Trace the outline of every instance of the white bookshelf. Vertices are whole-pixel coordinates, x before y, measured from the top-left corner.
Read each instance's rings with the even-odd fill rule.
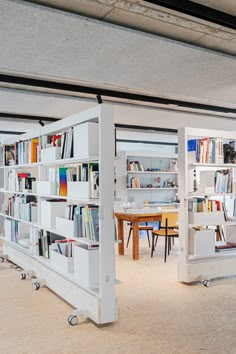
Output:
[[[224,221],[218,212],[214,212],[215,216],[208,219],[207,214],[213,214],[212,212],[204,213],[199,212],[195,214],[206,214],[206,218],[202,217],[202,222],[191,223],[194,218],[193,213],[188,211],[189,202],[193,197],[222,198],[232,198],[236,197],[236,193],[205,193],[201,191],[197,191],[193,192],[188,190],[191,188],[193,172],[197,176],[199,170],[214,170],[214,171],[226,169],[236,168],[236,165],[231,163],[202,163],[189,161],[189,155],[187,151],[189,139],[220,138],[225,142],[232,140],[236,140],[236,132],[230,132],[190,128],[181,128],[179,131],[179,193],[180,200],[179,227],[180,242],[179,243],[179,254],[178,277],[178,281],[187,283],[202,280],[207,287],[211,283],[207,282],[211,279],[225,276],[236,275],[236,249],[231,249],[225,250],[221,252],[215,252],[215,239],[213,239],[214,245],[213,253],[209,247],[209,253],[203,256],[200,254],[192,254],[190,251],[190,231],[193,226],[209,226],[223,226],[227,242],[227,226],[236,228],[236,221]],[[202,251],[207,252],[204,248],[213,246],[206,246],[207,242],[203,235],[202,241]],[[234,241],[236,244],[236,236]]]
[[[173,205],[176,198],[176,194],[178,190],[178,171],[170,170],[170,161],[177,161],[178,155],[163,154],[155,152],[131,151],[121,152],[120,153],[118,187],[118,198],[120,195],[123,202],[135,202],[139,204],[142,202],[146,201],[150,202],[150,205],[160,205],[167,202]],[[127,170],[127,161],[139,161],[139,163],[143,165],[145,171],[135,171]],[[133,177],[138,178],[140,182],[140,188],[131,188],[126,182]],[[168,180],[173,181],[175,185],[173,187],[163,186],[164,182]],[[160,178],[161,182],[157,183],[157,178]]]
[[[117,309],[115,293],[115,271],[114,226],[113,212],[114,196],[114,125],[112,109],[109,105],[103,104],[74,115],[28,133],[4,141],[5,145],[13,144],[18,141],[23,141],[44,135],[57,134],[84,123],[94,122],[98,123],[98,136],[99,144],[97,156],[85,156],[85,158],[71,158],[46,162],[41,162],[22,165],[2,166],[6,180],[8,170],[36,170],[37,181],[44,181],[44,169],[48,166],[67,166],[79,163],[99,162],[99,199],[61,196],[53,194],[51,195],[27,192],[8,191],[5,186],[0,191],[6,198],[10,195],[35,195],[40,206],[40,201],[48,198],[55,199],[64,199],[75,204],[82,202],[88,204],[94,204],[99,205],[99,242],[75,236],[76,244],[86,245],[88,258],[93,254],[91,248],[95,245],[98,263],[90,269],[81,267],[81,272],[92,274],[98,271],[98,276],[96,289],[81,282],[79,277],[75,274],[60,270],[51,263],[50,259],[35,255],[30,248],[27,249],[19,244],[5,239],[4,246],[4,252],[10,260],[23,268],[22,274],[33,276],[32,285],[33,289],[38,288],[38,284],[42,286],[46,286],[72,305],[75,309],[70,317],[70,324],[77,324],[77,315],[81,314],[99,324],[111,323],[117,319]],[[9,216],[1,212],[0,216],[6,219],[15,220],[37,229],[43,229],[71,239],[65,232],[46,228],[38,222],[36,223],[22,220],[13,216]],[[41,212],[39,207],[39,221]]]

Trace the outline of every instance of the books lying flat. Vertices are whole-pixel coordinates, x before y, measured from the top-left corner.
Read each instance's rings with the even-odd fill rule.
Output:
[[[232,250],[236,250],[236,243],[221,241],[217,241],[215,244],[215,251],[218,252],[228,251]]]

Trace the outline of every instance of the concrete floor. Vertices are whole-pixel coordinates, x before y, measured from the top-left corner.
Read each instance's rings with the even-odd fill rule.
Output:
[[[92,323],[81,318],[77,326],[72,327],[67,324],[67,318],[71,311],[71,307],[61,299],[44,287],[38,291],[33,291],[29,280],[19,282],[17,272],[11,268],[9,263],[0,264],[0,312],[1,316],[0,337],[0,353],[8,354],[23,353],[32,354],[37,353],[116,354],[143,353],[147,354],[184,353],[210,353],[214,354],[231,353],[236,353],[236,308],[235,304],[236,292],[236,278],[229,278],[212,282],[212,288],[206,288],[199,284],[187,286],[176,282],[176,271],[177,255],[175,249],[165,265],[161,246],[152,260],[145,238],[141,242],[141,256],[139,261],[134,262],[131,258],[131,245],[125,257],[117,257],[117,278],[123,282],[117,286],[117,292],[119,307],[119,319],[116,323],[99,328]]]

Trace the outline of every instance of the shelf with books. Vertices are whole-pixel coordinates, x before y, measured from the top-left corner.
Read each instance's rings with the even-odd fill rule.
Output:
[[[98,156],[89,156],[91,157],[83,158],[75,158],[61,159],[44,162],[39,162],[26,164],[22,164],[6,166],[0,166],[0,168],[5,169],[19,169],[32,168],[40,166],[51,165],[72,165],[78,163],[83,163],[96,162],[99,160]]]
[[[138,188],[127,188],[127,190],[176,190],[179,188],[177,187],[149,187],[151,188],[147,187],[140,187]]]
[[[179,281],[184,282],[192,282],[198,280],[205,280],[235,274],[234,270],[236,265],[236,233],[236,216],[236,165],[234,159],[234,154],[229,145],[235,146],[236,137],[236,133],[208,130],[187,128],[183,128],[179,130],[179,175],[180,219],[179,223],[180,247],[178,274]],[[221,249],[218,245],[219,241],[223,242]],[[229,231],[230,227],[232,232],[230,237]],[[230,155],[227,153],[231,151]]]
[[[4,166],[4,187],[1,191],[12,201],[10,216],[4,213],[0,214],[10,226],[10,231],[4,243],[4,247],[9,259],[16,263],[23,269],[30,270],[38,280],[43,279],[45,284],[56,293],[98,324],[110,323],[117,319],[117,308],[115,296],[115,260],[114,239],[110,236],[115,234],[113,214],[114,192],[114,124],[111,106],[106,105],[98,105],[96,107],[64,119],[18,137],[12,137],[4,142],[3,157],[9,165]],[[36,196],[39,210],[37,223],[23,220],[18,215],[14,202],[21,198],[26,200]],[[73,249],[77,245],[78,251],[83,253],[85,264],[80,257],[81,270],[76,275],[69,266],[73,261],[65,258],[69,255],[57,253],[65,247],[57,247],[53,252],[52,262],[47,259],[50,255],[50,246],[61,242]],[[72,227],[74,213],[66,214],[67,205],[71,210],[79,204],[84,204],[84,209],[89,210],[84,217],[86,224],[82,224],[83,229],[82,238],[78,237],[79,233]],[[28,242],[32,248],[33,256],[17,243],[7,241],[12,238],[12,228],[14,240],[14,223],[21,225],[27,225],[29,231],[24,242],[22,234],[17,235],[23,246]],[[81,174],[85,171],[87,165],[88,175],[93,185],[90,190],[90,180],[82,178],[75,181],[72,170],[82,165]],[[52,181],[52,177],[57,175],[58,170],[59,182],[69,177],[67,188],[62,189],[62,184],[58,183],[61,189],[57,190],[57,180]],[[10,189],[6,180],[12,171],[16,170],[17,188],[14,188],[14,182],[10,183]],[[36,178],[34,185],[31,190],[25,188],[25,179]],[[96,291],[91,290],[90,282],[96,272]],[[63,145],[67,135],[69,140],[64,148],[67,152],[63,154]],[[56,218],[60,219],[60,225],[64,224],[63,228],[56,225]],[[10,145],[14,146],[15,155],[11,151]],[[87,274],[88,286],[84,286],[85,282]],[[60,258],[62,264],[56,265]],[[69,137],[74,138],[74,145]],[[31,159],[33,149],[35,156]],[[23,154],[28,151],[29,157]],[[4,209],[8,209],[5,202]],[[92,198],[89,197],[92,190]],[[67,231],[66,225],[70,225]],[[55,192],[53,185],[55,182]]]
[[[176,174],[179,172],[175,171],[127,171],[127,174],[158,174],[156,175],[161,174]]]

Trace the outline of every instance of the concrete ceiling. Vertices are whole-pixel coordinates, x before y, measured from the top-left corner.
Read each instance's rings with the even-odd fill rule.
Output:
[[[232,107],[236,107],[236,61],[231,57],[169,40],[156,36],[128,29],[98,21],[18,1],[7,2],[0,0],[1,9],[0,18],[0,43],[2,50],[0,58],[0,72],[5,73],[14,73],[31,77],[37,77],[69,82],[85,85],[117,89],[159,96]]]
[[[175,11],[140,0],[44,0],[33,0],[32,2],[51,6],[98,19],[104,21],[140,30],[197,45],[226,53],[232,54],[236,54],[236,31],[232,29],[228,28],[209,22]],[[236,4],[235,0],[200,0],[195,2],[227,13],[232,15],[236,15]]]
[[[165,10],[138,0],[37,0],[39,2],[61,7],[84,15],[98,18],[96,20],[18,0],[0,0],[0,45],[2,49],[0,57],[0,73],[16,75],[118,90],[228,107],[236,109],[236,62],[234,57],[196,47],[157,36],[159,34],[191,43],[205,41],[216,49],[219,43],[223,52],[235,53],[236,43],[236,32],[201,20],[193,20],[190,16],[177,14],[173,11]],[[93,106],[95,101],[77,97],[19,90],[12,88],[5,88],[0,82],[0,112],[6,112],[47,116],[62,118]],[[115,122],[123,124],[133,124],[172,128],[176,128],[186,125],[186,116],[189,121],[189,126],[205,126],[209,128],[216,125],[216,129],[232,129],[231,125],[226,126],[226,122],[219,118],[215,119],[208,116],[200,116],[189,113],[176,112],[130,107],[118,104],[114,106],[115,112]],[[22,121],[16,124],[11,120],[0,119],[0,130],[27,131],[37,126],[37,122]],[[226,1],[228,11],[233,2]],[[107,22],[117,23],[127,27],[117,26]],[[138,31],[126,27],[138,28]]]

